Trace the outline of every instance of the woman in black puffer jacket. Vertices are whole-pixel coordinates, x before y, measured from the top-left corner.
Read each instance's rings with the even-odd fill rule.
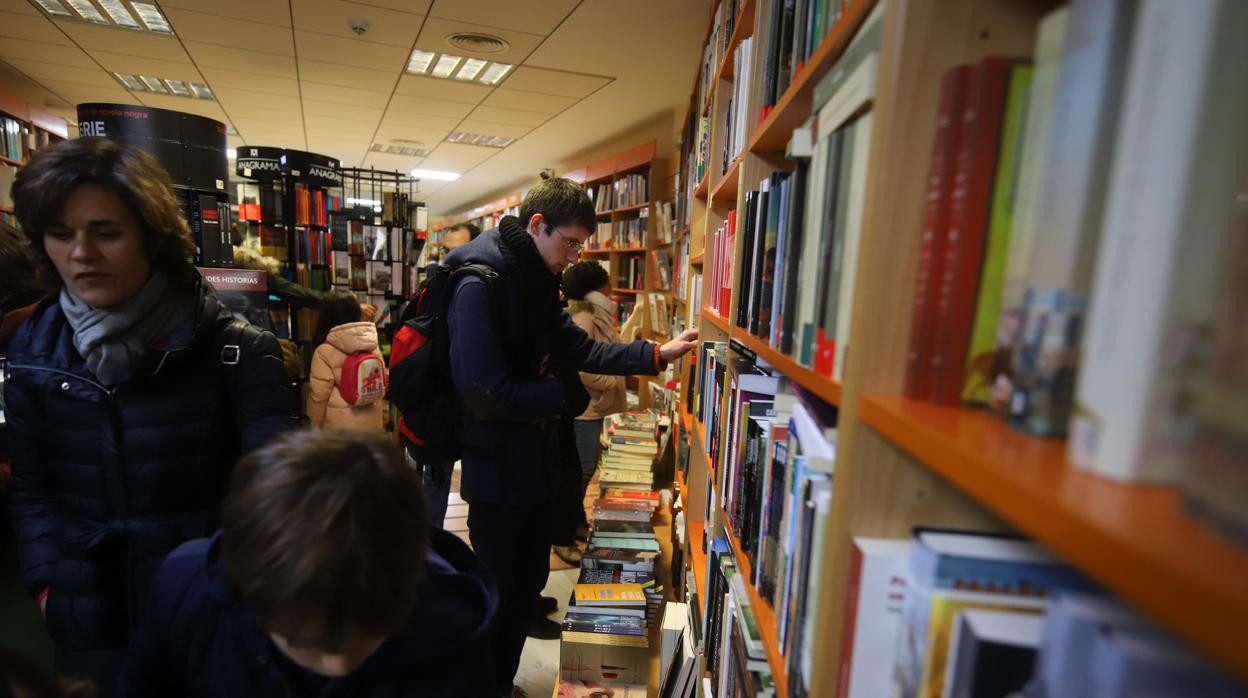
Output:
[[[102,139],[84,138],[42,149],[19,173],[13,191],[16,217],[60,292],[41,302],[11,342],[6,368],[5,395],[14,483],[12,506],[25,585],[41,601],[56,646],[58,673],[92,677],[103,695],[112,695],[120,661],[149,579],[164,555],[185,540],[210,535],[219,525],[218,510],[234,461],[279,433],[297,426],[298,401],[286,382],[280,351],[273,335],[234,321],[190,262],[191,242],[167,174],[147,153]]]

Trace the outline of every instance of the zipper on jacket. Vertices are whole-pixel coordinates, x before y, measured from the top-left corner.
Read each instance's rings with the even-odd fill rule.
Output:
[[[5,369],[21,369],[46,372],[69,377],[89,384],[95,387],[108,396],[110,400],[114,398],[116,394],[117,388],[110,389],[98,382],[82,376],[58,369],[30,365],[18,364],[8,364]]]

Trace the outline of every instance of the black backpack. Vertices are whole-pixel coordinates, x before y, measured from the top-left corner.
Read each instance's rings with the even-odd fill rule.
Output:
[[[491,290],[499,275],[492,268],[477,263],[459,266],[433,265],[403,313],[401,325],[395,334],[392,345],[389,372],[389,399],[402,413],[398,428],[409,453],[420,463],[442,463],[458,460],[463,452],[459,437],[462,407],[451,376],[447,314],[451,290],[462,276],[471,275],[481,278]]]

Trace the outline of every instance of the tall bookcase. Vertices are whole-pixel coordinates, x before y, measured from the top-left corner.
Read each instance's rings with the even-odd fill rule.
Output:
[[[732,5],[738,14],[721,61],[698,72],[690,102],[678,189],[688,230],[692,274],[703,272],[702,307],[710,294],[709,241],[731,212],[744,216],[743,193],[773,171],[793,169],[784,151],[794,131],[809,119],[816,85],[834,65],[877,2],[884,10],[866,175],[861,240],[854,283],[854,310],[849,330],[851,346],[841,383],[808,368],[732,323],[740,298],[732,297],[727,315],[693,307],[704,341],[732,341],[740,352],[756,354],[802,389],[838,409],[834,494],[823,540],[813,654],[816,659],[807,695],[837,695],[854,536],[908,537],[913,526],[924,525],[1018,532],[1030,537],[1243,680],[1248,678],[1248,651],[1238,630],[1248,619],[1248,548],[1225,539],[1184,511],[1180,494],[1170,487],[1122,485],[1076,470],[1067,462],[1065,442],[1024,435],[979,408],[939,406],[904,398],[906,365],[932,147],[939,108],[942,76],[951,68],[995,55],[1030,56],[1041,16],[1064,3],[1011,0],[845,0],[841,15],[770,110],[749,124],[745,150],[721,172],[718,159],[728,134],[724,126],[733,86],[733,48],[763,29],[762,0],[741,0]],[[681,420],[689,441],[689,470],[678,478],[687,501],[705,502],[709,464],[701,446],[704,426],[686,412]],[[708,559],[698,543],[707,525],[723,527],[739,565],[748,566],[736,534],[715,516],[706,521],[700,504],[686,506],[691,567],[701,588]],[[788,695],[792,681],[777,643],[774,611],[750,588],[778,695]],[[698,147],[711,153],[704,174],[696,166]],[[713,18],[706,40],[723,40]],[[733,256],[740,263],[743,252],[739,238]],[[687,366],[681,385],[692,386]]]
[[[47,145],[63,140],[68,137],[67,121],[0,89],[0,220],[15,225],[10,191],[17,169],[26,163],[35,151]]]

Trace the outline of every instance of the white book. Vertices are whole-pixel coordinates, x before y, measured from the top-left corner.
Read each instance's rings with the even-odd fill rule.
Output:
[[[1238,0],[1208,0],[1188,5],[1159,0],[1146,0],[1140,4],[1101,240],[1068,449],[1073,464],[1102,476],[1121,481],[1173,482],[1179,476],[1173,460],[1145,457],[1158,406],[1180,399],[1180,376],[1168,375],[1184,367],[1166,363],[1188,336],[1196,336],[1212,321],[1222,252],[1235,212],[1232,204],[1244,179],[1248,134],[1248,82],[1241,73],[1248,60],[1248,45],[1241,32],[1248,23],[1248,4]]]
[[[855,142],[852,150],[851,181],[849,187],[848,210],[846,215],[845,236],[839,299],[840,308],[837,314],[836,335],[836,355],[833,368],[833,379],[843,381],[849,343],[858,255],[860,245],[871,137],[872,115],[867,111],[856,122],[853,131]]]
[[[889,695],[892,685],[893,657],[899,628],[903,617],[908,565],[909,540],[855,537],[848,598],[846,602],[847,620],[844,625],[838,698],[875,698]]]

